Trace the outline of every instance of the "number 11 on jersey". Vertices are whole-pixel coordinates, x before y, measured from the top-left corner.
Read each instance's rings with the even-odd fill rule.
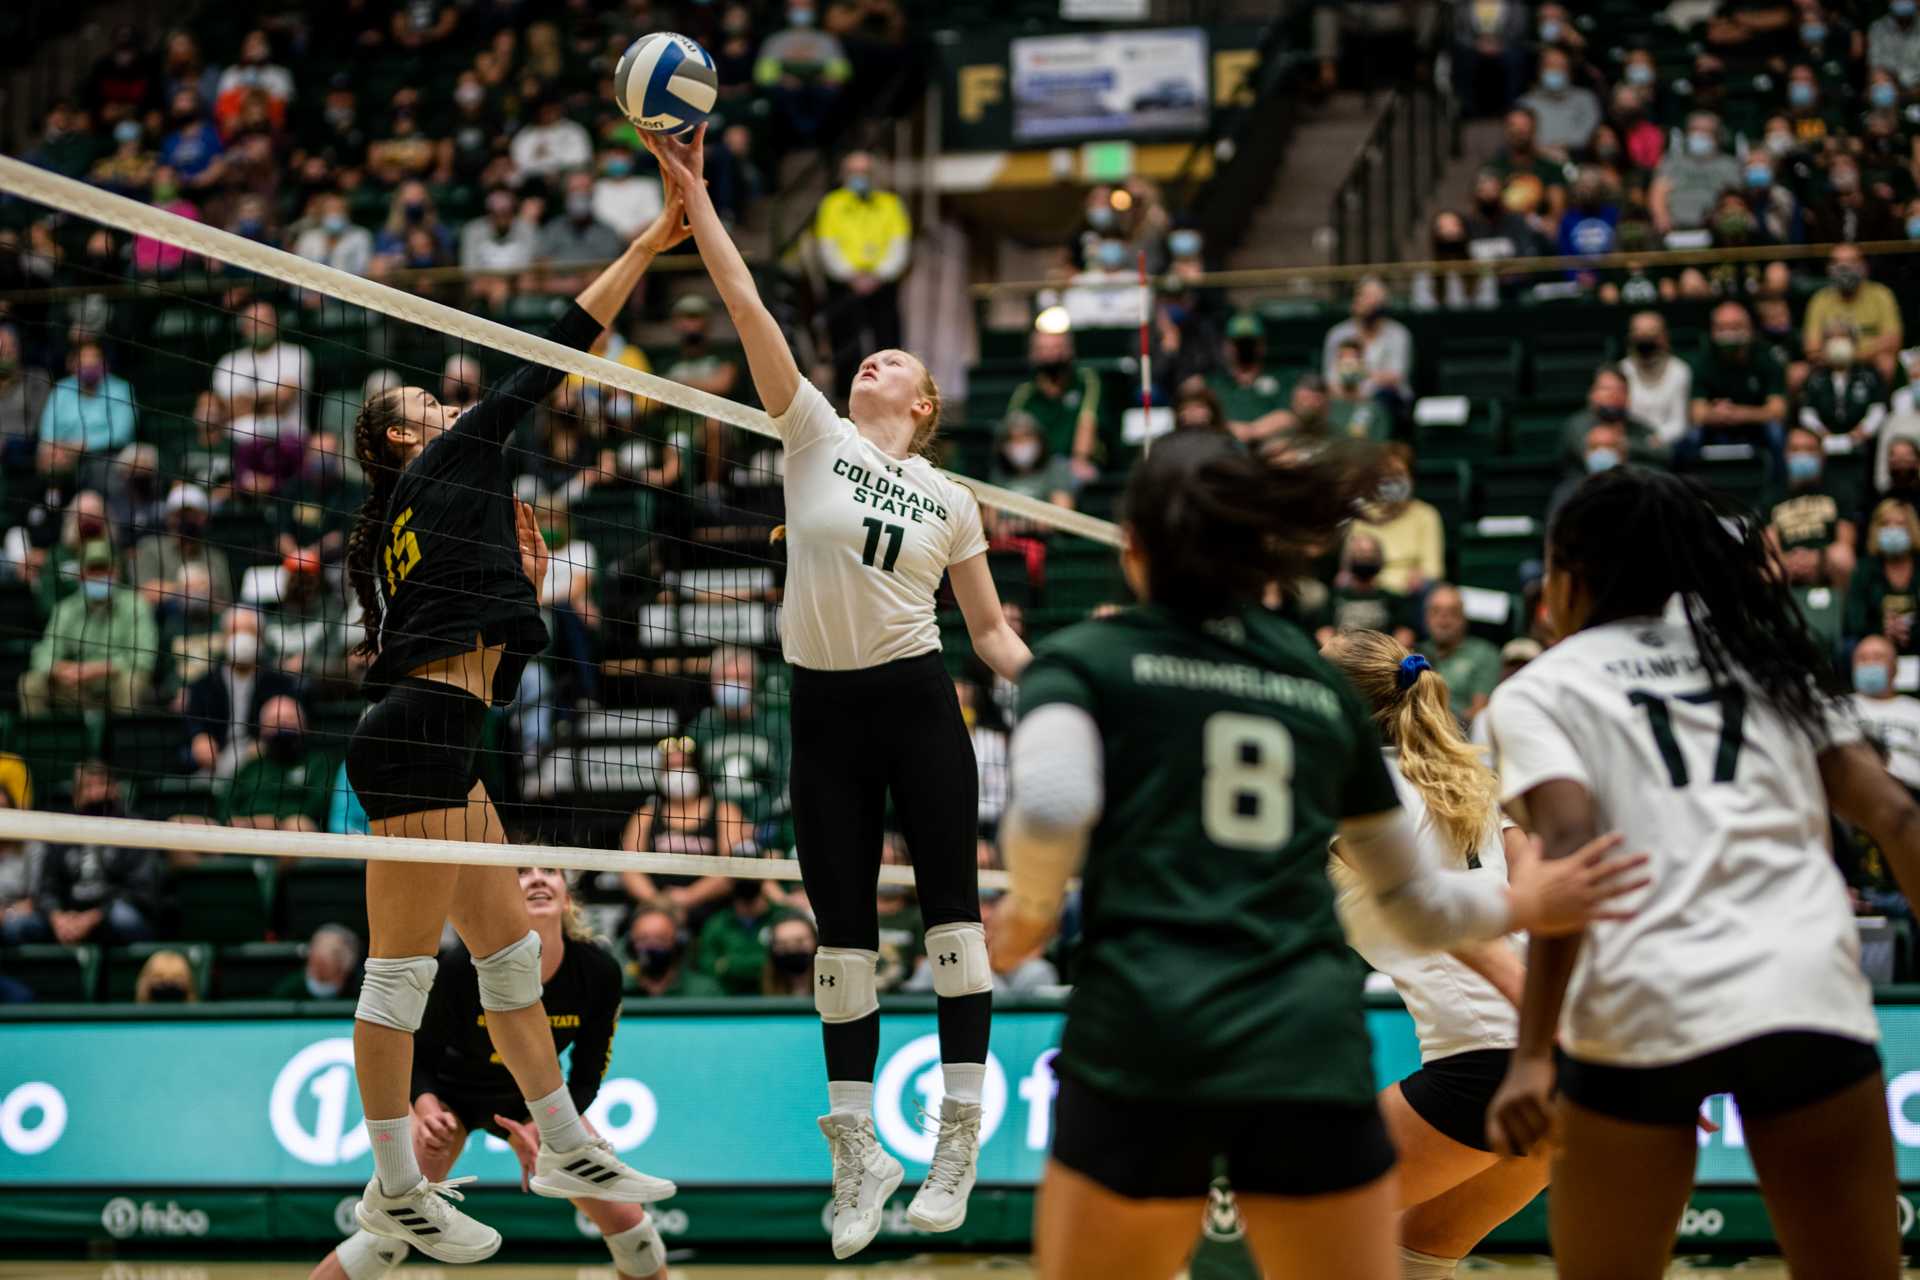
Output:
[[[904,526],[883,523],[877,519],[869,517],[862,522],[867,532],[862,558],[863,565],[873,568],[882,532],[886,534],[888,542],[884,560],[879,567],[886,572],[893,572],[900,553],[905,531]]]

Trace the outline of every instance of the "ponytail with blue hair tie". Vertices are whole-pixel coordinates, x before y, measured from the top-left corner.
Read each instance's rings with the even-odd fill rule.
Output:
[[[1422,673],[1433,669],[1431,664],[1423,655],[1413,654],[1400,661],[1396,681],[1398,689],[1403,692],[1412,687]]]

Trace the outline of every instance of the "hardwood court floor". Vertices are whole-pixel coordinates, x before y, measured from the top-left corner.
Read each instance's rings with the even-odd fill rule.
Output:
[[[695,1265],[671,1267],[671,1280],[1030,1280],[1032,1273],[1024,1257],[948,1256],[861,1264],[799,1265]],[[0,1280],[305,1280],[308,1264],[221,1262],[202,1263],[176,1260],[161,1262],[0,1262]],[[440,1266],[431,1264],[402,1266],[390,1280],[460,1280],[464,1277],[527,1280],[615,1280],[609,1266]],[[1552,1280],[1554,1273],[1548,1260],[1537,1258],[1475,1258],[1461,1268],[1461,1280]],[[1787,1280],[1787,1271],[1776,1259],[1705,1267],[1679,1263],[1669,1273],[1669,1279],[1723,1277],[1727,1280]],[[1920,1271],[1908,1270],[1908,1280],[1920,1280]]]

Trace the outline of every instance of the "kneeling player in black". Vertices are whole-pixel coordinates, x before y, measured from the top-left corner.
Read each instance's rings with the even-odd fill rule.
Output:
[[[438,978],[416,1037],[412,1086],[415,1151],[427,1179],[443,1182],[473,1132],[484,1129],[509,1142],[521,1162],[523,1189],[535,1169],[541,1139],[514,1081],[493,1050],[479,996],[479,978],[468,952],[460,947],[441,956]],[[608,1064],[622,997],[620,966],[596,943],[573,903],[561,871],[523,867],[518,877],[529,917],[541,937],[544,1004],[556,1054],[572,1045],[573,1052],[566,1090],[582,1113],[596,1096]],[[601,1231],[622,1280],[661,1280],[667,1274],[661,1237],[639,1205],[576,1196],[573,1204]],[[309,1280],[379,1280],[407,1257],[407,1244],[362,1230],[344,1242],[314,1270]]]

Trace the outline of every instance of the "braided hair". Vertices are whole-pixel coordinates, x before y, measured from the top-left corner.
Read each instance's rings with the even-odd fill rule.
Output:
[[[376,583],[376,561],[381,541],[385,538],[390,501],[403,465],[387,438],[388,429],[403,421],[402,388],[380,392],[364,401],[354,423],[354,452],[365,473],[368,488],[345,545],[348,578],[361,606],[364,635],[353,652],[368,657],[377,655],[383,608]]]
[[[1690,478],[1630,465],[1595,474],[1583,482],[1557,513],[1547,536],[1550,561],[1556,572],[1570,572],[1591,594],[1590,626],[1636,616],[1659,616],[1677,593],[1704,666],[1716,687],[1746,683],[1813,740],[1823,740],[1827,707],[1843,693],[1837,671],[1810,630],[1765,540],[1761,520],[1735,500]]]

